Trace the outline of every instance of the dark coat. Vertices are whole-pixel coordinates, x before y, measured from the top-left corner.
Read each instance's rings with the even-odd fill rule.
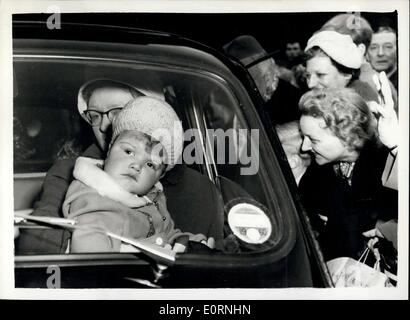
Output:
[[[319,232],[319,240],[326,260],[344,256],[351,257],[357,259],[366,246],[366,238],[362,237],[362,232],[375,228],[377,219],[387,221],[398,217],[398,191],[383,187],[381,178],[388,153],[387,148],[378,146],[372,142],[368,142],[362,150],[353,170],[351,185],[343,178],[336,175],[332,163],[321,166],[313,164],[309,167],[299,186],[303,203],[307,210],[312,222],[313,227]],[[320,223],[317,214],[328,216],[328,221],[326,226]]]
[[[264,109],[271,119],[272,123],[277,124],[282,124],[299,119],[301,114],[298,105],[300,99],[303,93],[299,88],[297,88],[286,81],[285,80],[279,79],[278,85],[270,100],[267,101],[264,105]]]

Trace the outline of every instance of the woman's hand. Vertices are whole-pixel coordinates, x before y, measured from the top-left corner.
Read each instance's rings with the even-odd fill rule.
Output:
[[[376,260],[380,261],[380,254],[378,249],[374,247],[376,246],[375,245],[378,241],[379,240],[378,237],[383,238],[384,238],[381,232],[376,228],[375,228],[373,229],[372,229],[362,233],[365,237],[370,238],[367,243],[367,245],[372,252],[374,253]]]
[[[369,107],[376,117],[377,121],[377,127],[380,141],[388,148],[391,149],[398,146],[398,137],[399,131],[398,120],[397,115],[394,109],[394,104],[390,87],[389,82],[385,73],[386,72],[381,72],[379,76],[375,75],[373,76],[373,80],[379,90],[380,99],[380,103],[378,104],[375,102],[369,102]]]

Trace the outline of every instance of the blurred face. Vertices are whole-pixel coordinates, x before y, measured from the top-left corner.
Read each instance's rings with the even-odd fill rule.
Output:
[[[368,58],[370,63],[375,70],[379,72],[384,71],[388,72],[396,68],[397,59],[396,36],[394,33],[388,32],[379,33],[373,34],[372,40],[368,50]]]
[[[292,60],[296,58],[301,55],[301,48],[299,43],[297,42],[293,43],[289,43],[286,45],[286,49],[285,53],[289,60]]]
[[[105,87],[94,90],[89,100],[87,110],[95,110],[101,112],[106,112],[112,109],[117,108],[122,108],[129,101],[130,101],[133,97],[129,91],[124,89],[112,87]],[[98,144],[103,150],[107,149],[109,138],[110,140],[111,128],[111,121],[106,114],[104,114],[99,125],[92,127],[95,136]]]
[[[163,161],[160,157],[154,155],[151,147],[147,145],[147,139],[140,133],[136,131],[125,131],[119,135],[111,147],[105,160],[104,171],[117,181],[119,185],[126,190],[131,193],[139,195],[145,195],[159,180],[165,168]]]
[[[291,168],[293,174],[296,181],[301,177],[311,162],[311,157],[309,153],[301,153],[300,151],[301,149],[302,139],[300,139],[300,143],[296,143],[292,144],[288,143],[284,143],[282,146],[286,154],[288,162]]]
[[[272,59],[267,59],[250,68],[249,71],[256,84],[261,95],[266,102],[270,99],[277,87],[278,82],[278,78],[276,72],[276,66]]]
[[[317,164],[322,165],[333,162],[344,161],[354,161],[357,157],[356,152],[349,151],[348,149],[338,137],[336,137],[330,129],[326,127],[326,124],[323,118],[316,118],[309,116],[303,115],[300,120],[300,126],[304,137],[301,149],[305,152],[311,152],[313,155]]]
[[[318,88],[345,88],[351,79],[351,75],[347,75],[340,72],[338,70],[332,63],[329,57],[325,56],[315,56],[306,62],[306,72],[307,84],[309,89]]]

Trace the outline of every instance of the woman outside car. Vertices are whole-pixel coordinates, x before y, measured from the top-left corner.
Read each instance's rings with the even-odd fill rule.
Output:
[[[316,89],[305,94],[300,101],[301,116],[300,125],[303,136],[302,151],[311,153],[316,161],[308,169],[300,183],[300,188],[303,201],[314,222],[327,221],[318,228],[321,232],[319,238],[326,260],[343,256],[358,258],[366,245],[362,233],[375,228],[377,221],[387,221],[397,218],[397,191],[383,186],[382,177],[388,155],[393,150],[380,142],[386,136],[384,123],[385,117],[379,114],[377,122],[372,113],[378,110],[371,110],[362,97],[351,89]]]

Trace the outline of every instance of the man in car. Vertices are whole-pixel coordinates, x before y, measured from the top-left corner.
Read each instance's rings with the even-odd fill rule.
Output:
[[[223,236],[223,206],[220,194],[214,185],[204,175],[181,164],[176,166],[161,179],[167,199],[167,206],[177,228],[195,233],[200,233],[215,239],[215,248],[220,247]],[[127,102],[136,97],[143,95],[140,91],[127,84],[117,81],[106,79],[97,79],[85,83],[80,89],[78,95],[78,111],[91,127],[96,141],[83,152],[82,156],[98,159],[105,157],[107,145],[111,138],[111,125],[115,116]],[[62,206],[69,185],[73,179],[72,174],[76,158],[75,156],[70,158],[57,160],[47,173],[39,200],[35,203],[33,215],[44,216],[63,217]],[[69,233],[62,230],[35,229],[22,231],[16,243],[16,252],[23,253],[62,253],[66,250]]]

